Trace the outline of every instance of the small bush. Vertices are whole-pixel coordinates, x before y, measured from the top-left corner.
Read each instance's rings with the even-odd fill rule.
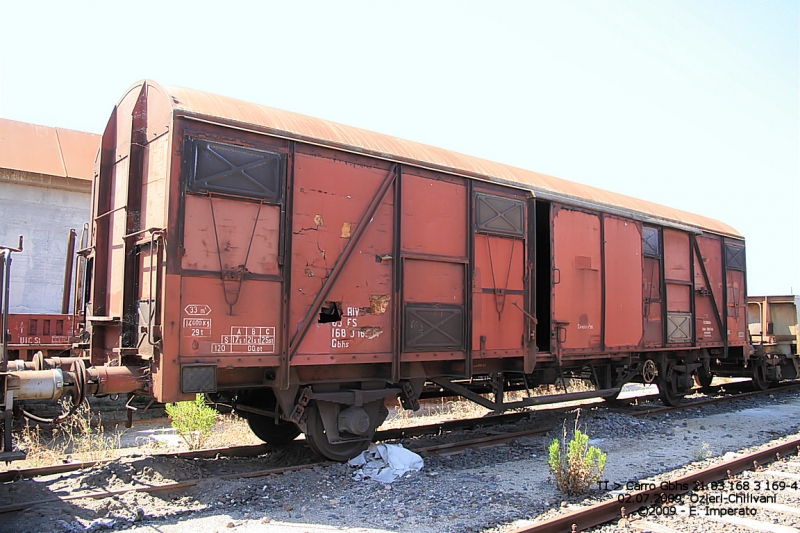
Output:
[[[708,443],[703,442],[701,448],[695,449],[692,454],[694,461],[699,462],[705,461],[713,456],[713,453]]]
[[[166,411],[171,420],[171,425],[192,450],[200,449],[210,437],[216,420],[216,411],[205,404],[204,398],[201,394],[197,394],[196,399],[192,401],[179,402],[166,405]]]
[[[557,486],[560,490],[570,496],[586,493],[592,485],[600,480],[606,464],[607,455],[594,446],[589,446],[589,437],[576,428],[574,436],[567,444],[566,429],[563,440],[554,439],[549,448],[549,457],[548,464]]]

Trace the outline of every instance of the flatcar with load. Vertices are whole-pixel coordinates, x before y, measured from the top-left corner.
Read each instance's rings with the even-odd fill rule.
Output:
[[[144,81],[133,85],[114,109],[104,133],[95,175],[90,245],[82,252],[87,265],[84,358],[67,370],[50,370],[61,383],[40,387],[39,396],[133,393],[168,402],[190,399],[199,393],[234,407],[262,440],[281,444],[304,432],[310,445],[323,456],[344,461],[365,448],[388,413],[384,403],[398,398],[410,410],[433,385],[500,411],[553,399],[529,398],[506,403],[504,391],[562,382],[566,376],[589,379],[598,390],[570,395],[614,397],[627,381],[657,383],[665,403],[679,403],[695,381],[708,384],[716,371],[745,376],[769,370],[749,345],[744,238],[733,228],[712,219],[541,174],[310,117],[201,92]],[[9,392],[34,389],[24,370],[7,374],[4,387]],[[784,364],[786,377],[797,367]]]

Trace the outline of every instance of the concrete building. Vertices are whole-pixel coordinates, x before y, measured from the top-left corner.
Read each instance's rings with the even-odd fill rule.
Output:
[[[8,120],[0,118],[0,245],[16,247],[21,234],[24,239],[23,251],[12,255],[9,311],[13,313],[61,313],[67,247],[70,230],[76,229],[79,240],[83,225],[89,221],[93,170],[101,139],[99,135]]]

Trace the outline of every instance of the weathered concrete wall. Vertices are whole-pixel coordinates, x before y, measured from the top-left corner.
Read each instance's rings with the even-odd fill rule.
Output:
[[[90,217],[91,181],[43,175],[0,169],[0,244],[16,247],[20,234],[24,239],[24,251],[12,255],[11,283],[9,308],[11,313],[60,313],[63,291],[63,283],[67,244],[70,229],[76,229],[79,239],[83,225]]]

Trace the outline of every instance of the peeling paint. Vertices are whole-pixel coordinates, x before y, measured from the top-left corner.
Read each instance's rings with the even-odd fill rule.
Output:
[[[360,313],[365,314],[378,315],[383,314],[386,312],[390,299],[390,295],[370,295],[370,307],[360,309]]]
[[[317,226],[323,226],[324,224],[323,218],[321,214],[316,214],[314,218],[314,221]]]
[[[373,339],[379,336],[383,333],[382,329],[379,327],[374,327],[369,326],[365,327],[358,328],[359,330],[363,334],[366,339]]]
[[[344,222],[342,228],[341,238],[350,238],[351,236],[351,223],[349,222]]]
[[[313,277],[315,276],[314,272],[310,268],[306,268],[305,271],[306,276],[309,277]]]

